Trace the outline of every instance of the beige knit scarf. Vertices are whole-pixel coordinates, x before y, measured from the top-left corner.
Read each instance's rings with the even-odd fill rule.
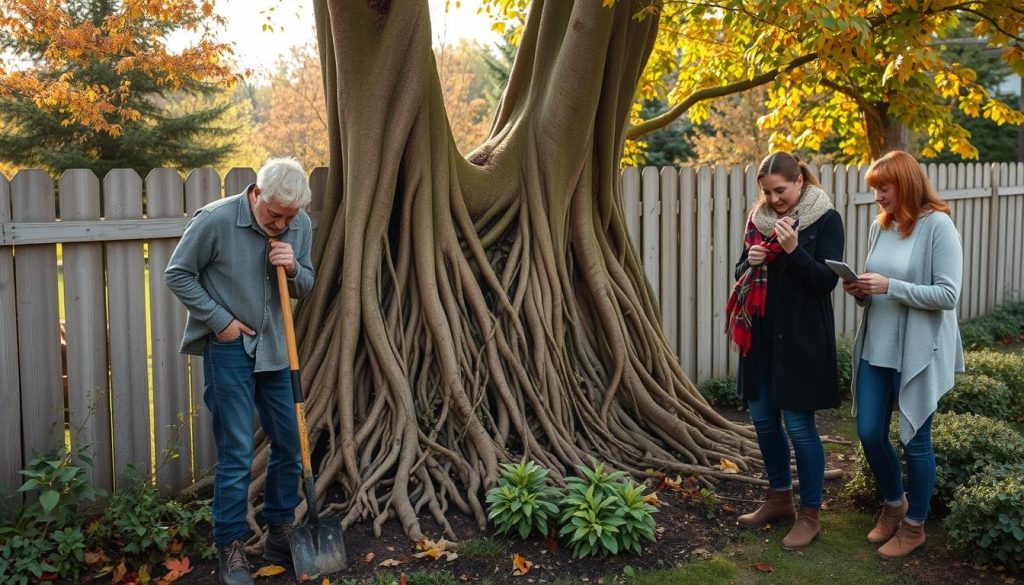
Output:
[[[812,185],[806,185],[801,198],[794,207],[786,216],[790,216],[796,213],[799,217],[798,231],[802,231],[819,219],[828,211],[833,209],[833,204],[828,194],[822,188]],[[757,230],[766,237],[772,233],[778,220],[782,217],[763,199],[754,209],[752,213],[752,219]]]

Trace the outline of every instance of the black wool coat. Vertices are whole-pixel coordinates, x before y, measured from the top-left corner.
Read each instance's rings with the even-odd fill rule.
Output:
[[[839,278],[824,263],[825,259],[842,260],[844,244],[844,232],[841,218],[835,210],[830,210],[813,224],[798,233],[798,248],[791,254],[782,253],[768,267],[768,290],[765,316],[753,320],[752,343],[747,356],[740,358],[737,386],[743,400],[758,400],[762,382],[769,382],[771,405],[778,409],[808,411],[832,408],[840,405],[832,295]],[[736,266],[736,279],[748,268],[745,248]]]

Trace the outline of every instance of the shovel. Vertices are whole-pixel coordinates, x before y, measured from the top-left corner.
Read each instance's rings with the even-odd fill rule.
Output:
[[[336,518],[321,520],[317,512],[317,501],[311,467],[309,443],[303,405],[304,395],[301,386],[293,320],[285,270],[283,266],[277,266],[278,287],[288,353],[294,404],[301,450],[303,490],[307,505],[307,514],[304,522],[293,528],[289,535],[289,542],[295,575],[300,581],[313,579],[323,575],[343,571],[347,566],[347,562],[340,519]]]

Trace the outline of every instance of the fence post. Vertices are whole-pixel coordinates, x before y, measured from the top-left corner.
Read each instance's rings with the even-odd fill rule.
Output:
[[[1000,258],[998,254],[999,226],[999,180],[998,165],[989,165],[988,171],[990,182],[989,231],[987,277],[987,295],[985,312],[992,311],[996,306],[996,277]]]

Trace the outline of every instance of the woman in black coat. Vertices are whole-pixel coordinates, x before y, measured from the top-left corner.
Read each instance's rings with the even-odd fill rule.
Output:
[[[742,526],[755,527],[779,520],[796,520],[781,545],[788,550],[799,550],[809,545],[820,532],[818,513],[822,501],[825,462],[823,446],[815,424],[815,411],[840,406],[834,323],[831,294],[839,279],[825,264],[824,259],[842,259],[844,238],[841,218],[807,166],[788,153],[776,152],[763,159],[757,177],[763,196],[748,219],[744,250],[736,268],[737,283],[727,306],[729,336],[741,355],[737,387],[749,407],[769,481],[766,500],[759,509],[738,519]],[[800,510],[795,513],[790,468],[790,441],[795,452],[800,483]]]

